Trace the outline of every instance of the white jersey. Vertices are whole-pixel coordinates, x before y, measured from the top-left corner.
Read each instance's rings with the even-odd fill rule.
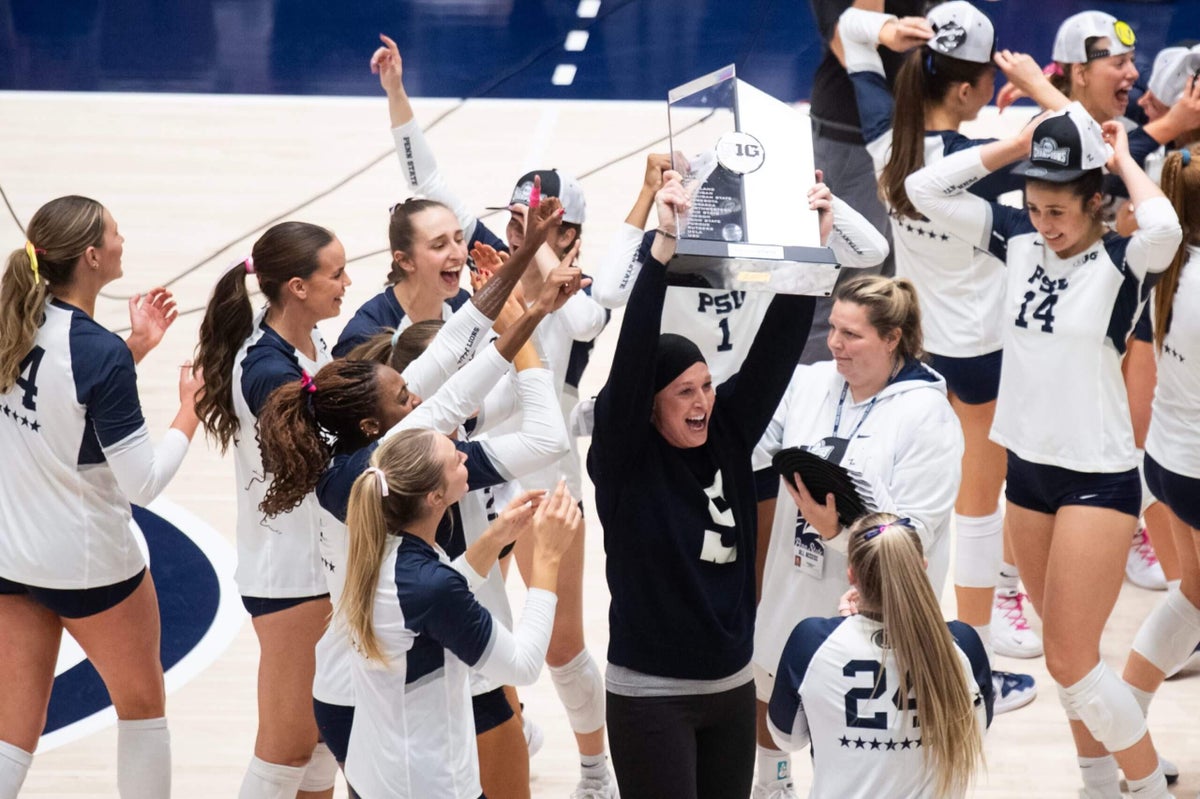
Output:
[[[893,652],[881,646],[884,625],[860,615],[843,618],[808,618],[793,628],[778,664],[778,675],[768,711],[768,725],[773,738],[786,751],[796,751],[811,743],[814,777],[810,799],[877,799],[882,796],[909,799],[936,799],[936,777],[925,766],[919,708],[901,711],[900,677]],[[948,623],[968,693],[973,699],[981,735],[992,719],[993,687],[987,655],[976,632],[967,625],[957,621]]]
[[[526,685],[536,680],[545,657],[556,605],[555,594],[531,588],[517,634],[510,633],[476,602],[461,574],[451,568],[445,553],[418,538],[404,533],[389,537],[375,595],[372,626],[387,663],[371,662],[356,652],[353,661],[353,682],[357,705],[345,766],[346,779],[363,799],[477,799],[481,792],[468,672],[473,666],[501,684]]]
[[[705,358],[716,386],[738,372],[774,295],[769,292],[726,291],[673,286],[668,288],[661,318],[660,332],[681,335],[695,343]],[[603,306],[613,309],[623,307],[628,300],[649,250],[655,231],[644,231],[627,223],[622,223],[612,241],[592,285],[593,296]],[[888,242],[866,219],[844,202],[836,198],[833,202],[834,226],[827,243],[844,268],[864,268],[881,263],[888,253]]]
[[[771,456],[786,447],[802,447],[826,453],[825,457],[862,474],[870,484],[878,510],[909,518],[922,539],[934,592],[940,596],[949,568],[950,522],[961,478],[962,430],[947,399],[944,379],[916,361],[905,366],[891,383],[874,397],[855,403],[833,361],[797,367],[789,387],[759,446]],[[790,495],[781,482],[764,567],[762,594],[756,623],[753,662],[772,676],[782,650],[797,618],[835,614],[840,597],[850,588],[846,573],[848,562],[844,549],[825,543],[800,514]]]
[[[170,429],[157,450],[151,442],[139,401],[133,357],[125,343],[78,308],[52,298],[44,306],[45,317],[13,387],[0,396],[0,542],[0,578],[50,589],[86,589],[114,584],[131,578],[146,566],[130,527],[131,503],[148,504],[173,476],[186,452],[188,439],[181,431]]]
[[[1158,378],[1145,450],[1164,468],[1174,473],[1200,480],[1200,247],[1190,244],[1187,248],[1187,261],[1182,271],[1174,297],[1169,329],[1157,360]]]
[[[997,408],[990,438],[1027,461],[1088,473],[1119,473],[1138,466],[1126,390],[1119,365],[1127,340],[1148,293],[1147,275],[1165,270],[1182,239],[1178,219],[1169,201],[1161,196],[1140,203],[1135,210],[1139,228],[1128,240],[1110,232],[1080,254],[1064,259],[1056,255],[1033,228],[1026,212],[980,199],[963,190],[986,174],[977,148],[955,154],[908,177],[908,195],[926,216],[981,249],[988,249],[1007,263],[1004,355]]]
[[[297,508],[268,518],[259,508],[271,479],[264,473],[261,454],[255,435],[258,413],[274,389],[290,381],[300,381],[304,372],[313,375],[331,359],[320,333],[314,328],[311,336],[318,357],[313,361],[296,349],[265,323],[264,312],[255,317],[253,331],[243,344],[235,359],[232,380],[233,401],[239,424],[234,446],[238,494],[237,544],[238,560],[235,576],[241,596],[276,598],[317,596],[327,592],[319,551],[319,507],[314,495],[308,494]]]
[[[476,543],[502,510],[521,492],[521,485],[516,482],[508,482],[496,486],[468,492],[458,504],[467,547]],[[479,584],[471,586],[475,596],[479,602],[492,616],[494,620],[509,630],[513,629],[513,612],[508,598],[504,577],[497,560]],[[500,686],[473,669],[470,675],[470,691],[473,697],[484,694]]]
[[[896,276],[910,279],[916,288],[921,314],[925,350],[938,355],[961,358],[983,355],[1000,350],[1002,341],[1001,307],[1004,294],[1004,264],[986,251],[977,250],[947,229],[931,221],[900,217],[889,207]],[[846,49],[845,62],[854,87],[857,107],[877,180],[891,157],[893,100],[878,50],[878,33],[888,15],[851,8],[839,19],[839,30]],[[924,139],[924,164],[936,163],[947,154],[984,143],[968,139],[956,131],[927,132]],[[1001,185],[988,192],[989,196],[1020,185]]]

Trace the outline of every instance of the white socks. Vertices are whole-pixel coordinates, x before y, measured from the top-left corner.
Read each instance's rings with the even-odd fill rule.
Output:
[[[16,799],[30,767],[33,758],[32,754],[11,744],[0,741],[0,799]]]
[[[1095,758],[1077,757],[1084,785],[1084,795],[1089,799],[1122,799],[1122,794],[1119,787],[1119,771],[1115,758],[1110,755]]]
[[[1151,774],[1140,780],[1127,779],[1127,786],[1133,799],[1169,799],[1168,787],[1160,763]]]
[[[238,799],[294,799],[306,770],[306,766],[292,767],[270,763],[253,756],[238,795]]]
[[[607,754],[587,755],[580,753],[581,769],[581,778],[589,780],[594,780],[603,783],[608,783],[611,779],[611,775],[607,763]]]
[[[757,776],[756,783],[764,787],[783,780],[790,780],[790,756],[782,751],[757,745],[756,750]]]
[[[1002,596],[1015,596],[1019,591],[1019,573],[1016,566],[1003,561],[997,580],[996,587],[996,592]]]
[[[170,737],[165,717],[151,719],[118,721],[118,737],[117,770],[118,792],[121,799],[166,799],[171,794],[171,760]]]

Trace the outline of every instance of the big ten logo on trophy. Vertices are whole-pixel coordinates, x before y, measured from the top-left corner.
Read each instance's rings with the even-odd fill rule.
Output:
[[[757,171],[765,163],[765,149],[760,141],[749,133],[734,131],[721,136],[715,147],[718,161],[721,165],[732,172],[743,175]]]
[[[810,120],[785,103],[738,79],[732,64],[668,92],[668,113],[673,167],[680,172],[693,202],[681,221],[675,256],[667,266],[670,284],[722,292],[758,292],[829,295],[836,280],[838,265],[831,251],[821,244],[818,215],[803,199],[815,180]]]

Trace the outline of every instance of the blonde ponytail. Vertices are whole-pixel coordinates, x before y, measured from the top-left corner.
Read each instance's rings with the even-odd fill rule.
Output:
[[[400,432],[384,441],[372,455],[371,468],[356,479],[351,490],[347,515],[349,538],[345,584],[341,599],[335,611],[344,618],[355,646],[367,659],[386,663],[386,657],[377,639],[373,626],[374,601],[388,534],[397,534],[426,513],[424,496],[442,487],[446,464],[437,457],[436,444],[439,434],[425,429],[408,429]]]
[[[915,694],[915,706],[919,709],[922,746],[927,768],[933,772],[937,796],[964,796],[984,758],[982,735],[968,683],[970,675],[965,674],[952,637],[942,617],[940,605],[926,574],[920,539],[910,523],[891,514],[877,513],[861,518],[850,531],[849,560],[860,595],[860,608],[880,610],[886,640],[894,655],[899,675],[902,717],[911,712],[909,694]]]
[[[26,244],[9,255],[0,285],[0,393],[10,391],[20,375],[21,365],[33,346],[37,331],[43,320],[43,307],[52,287],[67,287],[72,281],[75,264],[88,248],[103,245],[105,208],[95,200],[78,196],[56,198],[38,209],[28,224]]]

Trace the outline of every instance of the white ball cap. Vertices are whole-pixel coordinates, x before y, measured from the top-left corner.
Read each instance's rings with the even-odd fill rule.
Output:
[[[1159,52],[1155,59],[1152,72],[1147,87],[1159,101],[1168,106],[1175,104],[1182,96],[1187,86],[1187,81],[1200,67],[1200,44],[1190,49],[1183,47],[1169,47]]]
[[[1109,45],[1104,55],[1118,55],[1130,52],[1134,49],[1136,38],[1134,31],[1128,24],[1104,12],[1098,11],[1084,11],[1067,18],[1060,26],[1055,39],[1052,57],[1053,61],[1063,64],[1081,64],[1089,62],[1086,47],[1088,39],[1102,37],[1108,39]]]
[[[950,0],[935,7],[928,12],[927,19],[934,30],[934,36],[927,44],[932,50],[953,58],[974,63],[990,63],[993,55],[995,38],[993,25],[987,16],[965,0]]]

